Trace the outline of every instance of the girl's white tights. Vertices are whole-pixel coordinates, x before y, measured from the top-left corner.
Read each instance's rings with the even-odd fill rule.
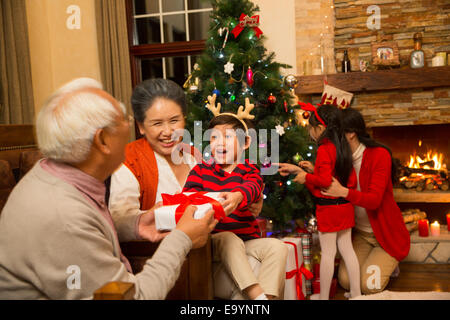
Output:
[[[345,263],[348,274],[350,285],[350,294],[352,298],[361,295],[360,284],[360,269],[358,260],[354,251],[351,239],[351,228],[340,231],[325,233],[319,232],[319,237],[321,249],[320,278],[320,296],[310,297],[313,299],[328,300],[329,296],[331,283],[334,271],[334,264],[336,253],[336,244]]]

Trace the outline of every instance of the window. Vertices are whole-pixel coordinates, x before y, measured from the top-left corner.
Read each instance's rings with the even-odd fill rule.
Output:
[[[180,85],[184,84],[188,74],[190,74],[197,57],[204,50],[210,21],[210,14],[212,8],[209,2],[202,0],[127,0],[128,28],[133,86],[148,78],[161,77],[172,80]]]

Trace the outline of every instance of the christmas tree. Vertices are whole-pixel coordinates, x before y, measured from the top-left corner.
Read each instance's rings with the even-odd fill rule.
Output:
[[[313,161],[314,147],[304,127],[298,125],[299,107],[294,98],[293,92],[296,85],[296,78],[292,75],[283,77],[280,72],[280,68],[289,68],[290,66],[274,62],[275,54],[267,51],[263,44],[264,40],[263,30],[259,30],[259,16],[255,15],[259,10],[250,0],[211,0],[213,8],[205,51],[197,60],[197,64],[185,84],[188,104],[187,127],[194,137],[194,127],[199,126],[201,121],[203,131],[213,116],[205,106],[209,96],[216,94],[216,103],[221,103],[223,112],[236,112],[239,106],[245,106],[245,98],[249,98],[251,103],[255,105],[252,114],[256,116],[253,122],[258,133],[260,129],[267,129],[267,142],[258,141],[258,148],[268,148],[267,153],[271,158],[271,130],[277,130],[279,141],[279,161],[295,163],[303,159]],[[263,176],[265,183],[264,204],[261,216],[273,221],[274,230],[293,229],[295,220],[305,218],[313,212],[313,203],[310,195],[305,186],[292,182],[293,177],[282,177],[278,174]],[[266,168],[271,165],[269,158],[258,159],[258,165]],[[205,145],[195,145],[204,150]],[[206,158],[211,155],[204,152]]]

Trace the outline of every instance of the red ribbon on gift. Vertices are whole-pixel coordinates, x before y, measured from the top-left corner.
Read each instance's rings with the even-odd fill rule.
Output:
[[[232,30],[233,35],[234,35],[236,39],[241,32],[242,32],[245,27],[250,27],[254,30],[257,37],[259,38],[263,33],[258,27],[259,25],[259,15],[257,15],[250,17],[246,14],[242,13],[239,20],[240,20],[238,25]]]
[[[169,194],[161,194],[163,201],[163,205],[180,205],[176,208],[175,215],[175,220],[177,224],[181,217],[184,213],[187,206],[192,205],[200,205],[209,203],[212,205],[214,212],[214,218],[220,221],[222,219],[226,216],[222,206],[218,201],[212,198],[205,195],[208,192],[196,192],[189,196],[183,193],[171,195]]]
[[[295,243],[287,241],[283,241],[286,243],[294,246],[295,253],[296,269],[292,270],[293,271],[286,272],[286,279],[290,279],[294,277],[295,276],[296,287],[297,295],[298,300],[305,300],[305,297],[302,290],[302,275],[304,275],[307,280],[311,280],[313,278],[313,274],[309,270],[304,267],[304,263],[303,262],[299,269],[298,262],[298,255],[297,246]]]

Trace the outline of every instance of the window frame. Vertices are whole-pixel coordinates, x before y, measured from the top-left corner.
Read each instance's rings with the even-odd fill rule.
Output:
[[[134,37],[134,29],[135,25],[134,23],[133,0],[125,0],[126,4],[127,27],[131,70],[133,88],[141,82],[142,75],[141,74],[141,59],[152,58],[179,57],[186,56],[199,55],[204,51],[206,40],[196,40],[173,42],[148,44],[134,45],[133,41]],[[200,9],[198,10],[189,10],[189,13],[202,12],[208,11]],[[182,13],[187,10],[181,12],[169,13],[171,14]],[[187,28],[186,33],[190,32]]]

